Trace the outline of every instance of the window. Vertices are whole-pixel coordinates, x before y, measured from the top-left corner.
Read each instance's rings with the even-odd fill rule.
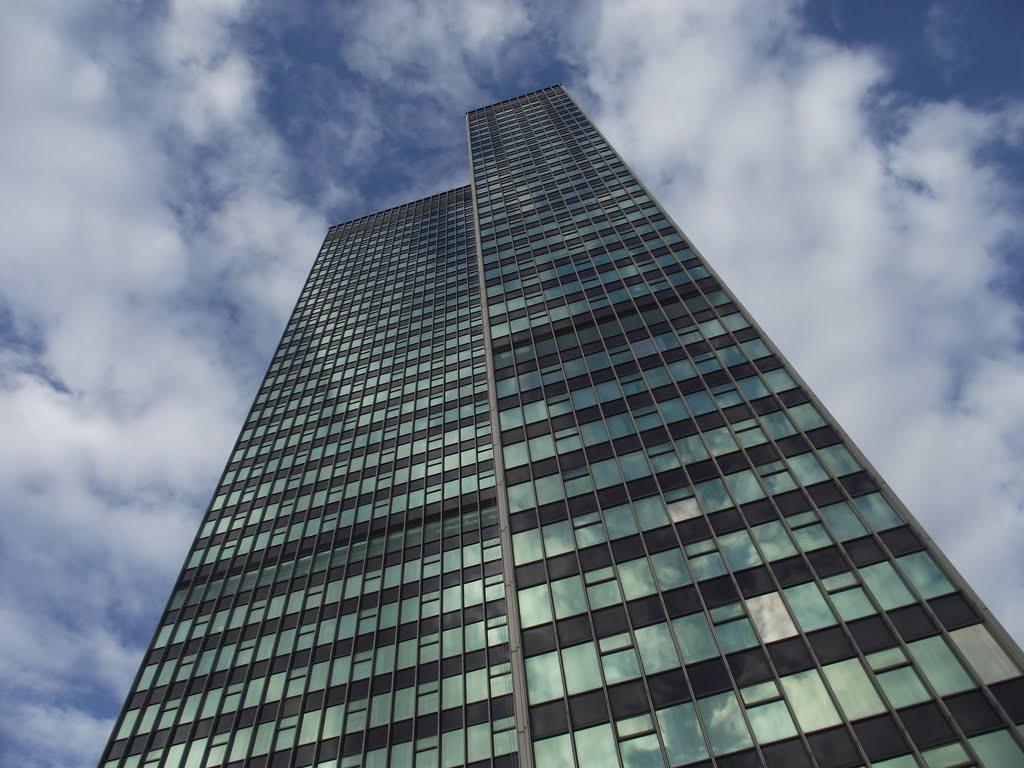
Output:
[[[752,470],[745,470],[740,472],[727,475],[725,479],[732,494],[738,504],[744,504],[764,497],[765,493],[758,481],[757,477]]]
[[[775,592],[745,600],[748,613],[763,641],[768,643],[794,636],[798,633],[796,627],[791,619],[780,594]]]
[[[565,648],[561,651],[562,661],[562,667],[565,673],[566,692],[570,695],[583,692],[601,687],[601,677],[596,648],[594,642],[590,642]]]
[[[618,574],[626,600],[636,599],[656,592],[653,574],[646,558],[641,558],[618,564]]]
[[[883,712],[885,707],[875,690],[870,679],[857,658],[844,661],[823,667],[824,674],[848,719],[854,720]]]
[[[761,559],[756,550],[749,534],[745,529],[718,536],[719,548],[731,569],[736,571],[762,564]]]
[[[899,708],[919,703],[930,699],[930,695],[902,650],[897,647],[867,655],[867,663],[875,673],[877,679],[891,705],[895,708]]]
[[[655,576],[661,589],[665,591],[691,583],[691,578],[682,554],[679,550],[673,548],[650,556],[650,561]]]
[[[690,571],[696,581],[700,581],[716,577],[726,573],[725,565],[721,555],[718,551],[714,540],[710,538],[688,544],[684,546]]]
[[[743,718],[735,693],[728,692],[697,700],[714,755],[722,755],[753,746],[753,742]]]
[[[524,628],[534,626],[552,621],[551,607],[548,592],[549,588],[546,583],[518,591],[518,601],[521,621]]]
[[[668,624],[660,623],[635,630],[636,643],[643,665],[646,674],[650,675],[658,672],[679,667],[679,660]]]
[[[796,618],[798,624],[805,632],[809,632],[836,624],[837,622],[819,588],[814,582],[786,588],[783,592]]]
[[[696,613],[671,620],[671,625],[682,653],[684,662],[688,664],[719,655],[714,636],[711,631],[710,625],[704,613]]]
[[[821,516],[839,541],[844,541],[866,535],[867,531],[848,504],[844,501],[821,508]]]
[[[921,551],[897,558],[897,562],[912,584],[924,598],[928,599],[955,591],[953,585],[942,572],[928,553]]]
[[[928,681],[940,696],[944,696],[973,688],[975,684],[948,647],[941,635],[909,643],[907,647],[915,661],[924,674]]]
[[[798,554],[793,545],[785,528],[779,521],[772,521],[752,528],[753,537],[757,542],[767,561],[771,562]]]
[[[888,610],[913,603],[915,599],[890,563],[882,562],[859,569],[860,573],[871,592],[883,610]]]
[[[877,612],[852,572],[848,571],[830,577],[823,580],[823,585],[828,593],[835,608],[843,621],[849,621],[873,614]]]
[[[751,623],[747,616],[742,602],[737,602],[714,608],[710,612],[715,631],[724,653],[730,653],[758,645],[758,640]]]
[[[640,677],[640,669],[639,662],[628,633],[622,633],[614,636],[600,639],[599,644],[601,665],[604,672],[607,684],[611,685]]]
[[[695,708],[692,701],[656,711],[659,727],[669,759],[670,767],[683,766],[708,757],[708,752],[700,726],[697,719]]]
[[[874,493],[858,497],[854,501],[868,525],[876,531],[882,531],[902,525],[903,521],[884,497],[879,493]]]
[[[619,763],[617,758],[614,738],[610,723],[575,731],[573,736],[580,765],[590,768],[619,768]],[[556,762],[548,763],[538,761],[537,765],[571,765],[571,762]]]
[[[841,720],[817,671],[813,669],[781,678],[781,682],[787,699],[793,708],[801,729],[806,733],[838,725]]]
[[[974,670],[984,683],[990,684],[1016,677],[1021,674],[1016,665],[999,645],[984,626],[980,624],[952,631],[950,635],[956,645]]]

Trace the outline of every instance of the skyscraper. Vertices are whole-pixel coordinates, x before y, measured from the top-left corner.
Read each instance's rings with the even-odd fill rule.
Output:
[[[996,767],[1024,765],[1022,654],[704,260],[560,86],[552,87],[468,113],[472,185],[331,227],[296,305],[102,759],[101,768],[264,766],[770,766]]]

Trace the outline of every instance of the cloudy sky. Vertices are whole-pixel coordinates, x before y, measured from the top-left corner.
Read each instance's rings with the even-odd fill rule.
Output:
[[[1024,11],[1019,4],[871,0],[539,3],[496,0],[378,0],[368,5],[209,0],[93,2],[13,0],[0,27],[0,532],[0,764],[33,767],[94,765],[270,355],[328,225],[467,182],[465,110],[562,81],[644,179],[1019,641],[1024,634],[1024,338],[1024,84]]]

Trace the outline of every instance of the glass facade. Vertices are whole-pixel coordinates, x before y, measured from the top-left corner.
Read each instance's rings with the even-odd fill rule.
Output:
[[[470,112],[468,122],[472,185],[331,228],[312,269],[108,746],[100,768],[255,766],[583,766],[587,768],[878,766],[886,768],[1024,765],[1022,655],[701,257],[563,89],[557,86]]]

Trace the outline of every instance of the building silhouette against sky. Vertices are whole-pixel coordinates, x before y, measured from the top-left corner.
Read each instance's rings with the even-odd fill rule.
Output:
[[[467,117],[473,184],[331,227],[279,344],[102,759],[101,768],[236,766],[578,766],[870,767],[1024,766],[1024,681],[1019,650],[672,221],[560,86],[471,111]]]

